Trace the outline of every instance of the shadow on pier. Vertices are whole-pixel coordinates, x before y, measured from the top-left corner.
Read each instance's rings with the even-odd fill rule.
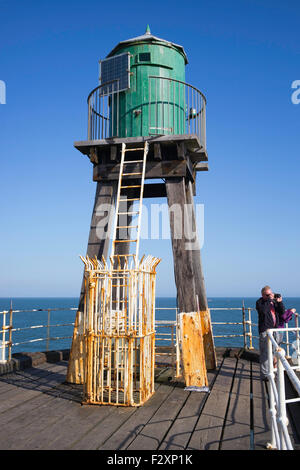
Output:
[[[68,361],[68,351],[16,355],[14,369],[0,376],[0,446],[1,450],[16,449],[45,449],[154,450],[255,450],[264,449],[266,444],[271,439],[267,389],[259,377],[258,352],[248,352],[237,349],[217,348],[218,364],[217,370],[208,372],[210,392],[189,392],[185,390],[183,380],[174,378],[174,371],[164,360],[158,361],[160,365],[156,370],[155,393],[142,407],[90,406],[81,406],[82,386],[65,383]],[[294,425],[299,413],[298,408],[292,410],[295,419],[290,419],[290,433],[295,449],[299,447],[298,431]]]

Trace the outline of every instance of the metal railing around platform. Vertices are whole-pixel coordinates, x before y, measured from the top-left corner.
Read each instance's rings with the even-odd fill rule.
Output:
[[[88,97],[88,140],[99,140],[117,137],[127,137],[135,135],[148,136],[175,135],[196,135],[202,147],[206,150],[206,99],[202,92],[193,86],[182,81],[170,78],[151,75],[148,79],[148,89],[144,92],[149,94],[143,97],[143,101],[137,106],[131,108],[127,102],[124,90],[119,92],[119,79],[104,83],[92,90]],[[140,114],[142,119],[135,120]]]
[[[88,104],[88,140],[92,140],[105,139],[111,137],[119,137],[119,80],[112,80],[114,81],[107,82],[95,88],[89,95],[87,100]]]
[[[182,81],[166,77],[154,76],[149,76],[149,102],[148,107],[149,135],[196,135],[205,150],[206,148],[206,99],[202,92],[193,86]]]

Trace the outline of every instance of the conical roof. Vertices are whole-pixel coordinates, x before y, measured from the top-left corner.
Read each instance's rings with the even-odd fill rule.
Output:
[[[151,34],[150,28],[148,24],[147,27],[146,31],[143,35],[139,36],[119,42],[107,56],[108,57],[114,56],[116,52],[121,48],[126,45],[128,45],[132,43],[145,42],[157,42],[166,44],[179,50],[183,55],[185,59],[185,62],[187,65],[188,61],[184,48],[181,46],[172,42],[157,37]]]

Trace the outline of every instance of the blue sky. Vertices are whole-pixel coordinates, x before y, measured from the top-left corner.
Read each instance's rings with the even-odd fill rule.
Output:
[[[92,179],[92,165],[73,146],[74,141],[85,139],[87,126],[86,96],[97,84],[98,60],[105,57],[118,42],[144,33],[148,22],[153,34],[182,45],[189,58],[185,80],[200,89],[207,96],[207,143],[210,172],[198,174],[196,203],[205,205],[205,236],[202,258],[208,296],[257,296],[262,285],[268,284],[286,296],[300,296],[299,281],[300,252],[299,247],[299,165],[300,106],[292,103],[292,82],[300,78],[300,42],[299,21],[300,7],[297,1],[242,0],[232,1],[192,1],[187,4],[177,1],[128,2],[76,1],[26,1],[0,0],[0,80],[5,81],[7,89],[6,104],[0,105],[1,207],[0,254],[0,296],[78,296],[83,268],[77,255],[85,253],[95,189]],[[142,241],[141,251],[164,258],[158,269],[157,295],[174,296],[175,290],[171,245],[169,240],[157,241]]]

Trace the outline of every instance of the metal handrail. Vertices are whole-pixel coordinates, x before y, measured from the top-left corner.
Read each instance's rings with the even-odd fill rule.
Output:
[[[197,135],[202,146],[206,150],[206,98],[202,92],[195,87],[185,82],[173,78],[150,75],[149,78],[148,105],[149,135]]]
[[[49,343],[52,338],[50,338],[50,328],[60,326],[74,326],[74,323],[54,325],[51,325],[50,318],[50,313],[53,311],[76,311],[78,308],[73,307],[69,308],[34,309],[12,310],[12,309],[0,312],[3,316],[3,325],[0,331],[3,336],[3,340],[0,345],[0,360],[5,361],[6,357],[5,348],[8,348],[8,359],[11,360],[12,348],[19,345],[33,342],[33,340],[29,340],[21,342],[15,343],[12,342],[12,332],[42,328],[47,328],[47,336],[45,337],[34,339],[34,342],[43,341],[47,341],[47,351],[49,347]],[[29,327],[17,328],[13,328],[12,321],[14,313],[28,313],[31,312],[48,312],[48,322],[44,325],[33,325]],[[252,336],[251,331],[245,331],[245,335],[241,334],[229,335],[225,334],[221,335],[214,335],[214,338],[244,337],[244,343],[249,349],[253,349],[252,344]],[[156,326],[160,327],[164,324],[174,327],[176,326],[176,321],[170,321],[156,320]],[[156,307],[156,311],[166,310],[175,311],[177,316],[178,311],[177,307]],[[212,325],[218,325],[223,324],[232,325],[234,324],[239,325],[243,325],[243,322],[212,322]],[[225,310],[234,310],[241,311],[243,308],[228,308],[211,308],[210,310],[224,311]],[[6,315],[9,314],[10,320],[9,325],[6,326]],[[58,337],[55,339],[71,339],[71,336],[64,336],[62,337]],[[5,336],[6,332],[9,332],[9,340],[6,341]],[[249,338],[249,347],[247,344],[247,338]],[[249,326],[249,321],[244,322]]]
[[[198,89],[192,85],[191,85],[187,83],[186,82],[171,78],[167,77],[163,77],[151,75],[149,78],[153,78],[164,79],[175,82],[181,83],[181,84],[189,86],[189,87],[194,89],[197,93],[201,94],[202,97],[206,105],[207,101],[205,95]]]
[[[291,366],[285,357],[286,353],[277,343],[273,336],[275,332],[285,331],[285,327],[281,329],[271,329],[267,330],[268,346],[268,368],[269,404],[269,410],[271,418],[271,428],[272,436],[271,443],[266,444],[268,448],[275,448],[279,450],[293,450],[293,446],[288,431],[288,423],[286,405],[292,402],[300,402],[300,381],[293,369],[299,370],[299,360],[297,366]],[[287,400],[285,392],[285,386],[284,371],[288,375],[298,395],[299,398]],[[300,328],[288,328],[289,331],[295,331],[299,333]],[[274,367],[274,355],[277,359],[277,368]],[[299,359],[299,350],[297,353]],[[275,371],[276,373],[276,381],[275,378]]]
[[[202,92],[194,86],[180,80],[167,77],[162,77],[151,75],[148,78],[148,98],[140,105],[145,113],[145,120],[148,111],[148,135],[196,135],[199,139],[200,144],[206,150],[206,98]],[[88,106],[88,140],[99,140],[114,137],[120,137],[120,103],[119,80],[113,80],[95,87],[90,93],[87,98]],[[128,129],[124,130],[126,137]]]
[[[6,348],[8,348],[8,361],[12,356],[12,348],[24,344],[29,344],[46,341],[46,350],[49,350],[50,341],[67,339],[71,339],[73,336],[68,336],[50,337],[50,328],[61,326],[74,326],[74,323],[52,324],[50,318],[51,311],[73,311],[78,309],[74,307],[69,308],[33,309],[16,310],[12,310],[0,312],[3,316],[3,327],[0,331],[3,335],[3,340],[0,345],[0,362],[6,362]],[[180,353],[177,324],[177,321],[163,320],[156,320],[155,324],[156,336],[156,342],[159,348],[162,341],[167,347],[164,353],[159,349],[158,356],[169,356],[171,359],[171,366],[176,370],[176,376],[180,376]],[[13,313],[27,313],[30,312],[48,312],[48,323],[44,325],[33,325],[28,327],[18,328],[13,328],[12,321],[13,317]],[[47,329],[47,333],[46,337],[31,339],[24,341],[12,342],[12,333],[19,331],[42,329],[41,328]],[[178,307],[156,307],[156,311],[174,311],[177,319]],[[215,335],[216,338],[240,337],[244,335],[227,335]],[[216,325],[221,324],[244,324],[239,322],[215,322]],[[10,318],[10,322],[9,326],[5,326],[6,316],[9,312]],[[242,310],[239,308],[216,308],[216,310]],[[160,328],[167,328],[171,331],[168,333],[162,333]],[[5,341],[5,334],[9,330],[9,341]],[[244,342],[246,345],[246,337],[244,337]]]
[[[0,316],[2,313],[2,328],[0,325],[0,361],[4,362],[11,359],[12,355],[12,348],[19,345],[32,342],[31,339],[17,343],[12,341],[12,333],[27,330],[34,330],[43,328],[47,329],[47,336],[35,339],[34,342],[42,341],[46,341],[46,349],[49,350],[49,344],[53,339],[50,335],[50,328],[64,326],[74,326],[74,322],[57,324],[51,324],[51,312],[60,311],[77,311],[77,307],[69,307],[67,308],[62,307],[58,308],[39,309],[41,308],[13,310],[12,308],[8,310],[0,311]],[[251,332],[253,327],[258,325],[252,321],[251,313],[254,308],[232,307],[211,307],[210,311],[235,311],[244,313],[242,317],[241,322],[212,322],[212,326],[226,325],[230,327],[233,325],[242,326],[242,332],[235,334],[214,334],[213,338],[244,338],[244,347],[248,349],[253,349],[253,338],[259,338]],[[48,319],[46,325],[35,325],[19,328],[13,327],[13,315],[17,313],[28,313],[31,312],[48,312]],[[156,320],[156,327],[161,328],[165,325],[174,331],[170,335],[176,336],[176,320]],[[286,324],[284,331],[287,339],[281,343],[286,346],[287,352],[286,357],[290,359],[290,346],[295,344],[289,342],[289,329]],[[299,315],[294,312],[296,332],[296,351],[300,351],[300,335],[297,329],[298,325],[298,319]],[[178,307],[156,307],[156,311],[174,311],[177,319]],[[73,336],[62,336],[54,339],[71,339]],[[248,319],[244,314],[248,310]],[[172,345],[176,346],[175,339]],[[299,357],[299,369],[300,367],[300,355]],[[8,325],[6,323],[9,316]],[[157,339],[160,339],[158,334]]]
[[[94,140],[103,139],[111,137],[118,137],[119,107],[119,79],[106,82],[94,88],[87,97],[88,109],[88,140]]]

